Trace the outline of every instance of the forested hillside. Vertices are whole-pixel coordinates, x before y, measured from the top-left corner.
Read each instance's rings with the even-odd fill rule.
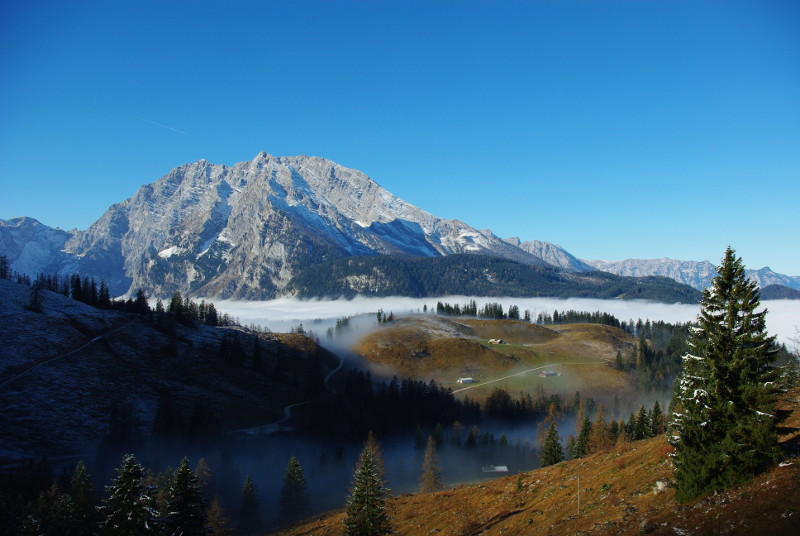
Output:
[[[137,312],[102,309],[54,292],[0,279],[0,313],[3,319],[0,342],[3,349],[0,364],[0,394],[5,410],[0,417],[3,430],[0,452],[11,457],[61,454],[95,448],[98,442],[114,428],[114,416],[126,415],[129,436],[150,435],[159,415],[168,415],[169,422],[163,424],[175,438],[188,437],[192,414],[205,408],[204,423],[218,422],[218,431],[280,419],[284,405],[308,399],[308,393],[317,391],[325,373],[338,365],[338,359],[303,335],[258,333],[236,326],[216,327],[197,321],[198,304],[186,299],[156,311],[149,308],[144,298]],[[136,300],[130,301],[130,308],[137,310]],[[215,310],[203,302],[203,311]]]
[[[695,303],[700,297],[699,291],[664,277],[635,278],[618,276],[603,272],[572,273],[552,267],[527,265],[506,259],[481,255],[461,254],[430,258],[403,256],[367,256],[347,258],[311,267],[293,278],[287,286],[287,291],[303,298],[317,297],[392,296],[406,296],[417,297],[455,295],[488,296],[620,298],[627,299],[648,299],[666,302]]]
[[[767,285],[761,289],[761,297],[765,300],[800,299],[800,290],[795,289],[782,285]]]

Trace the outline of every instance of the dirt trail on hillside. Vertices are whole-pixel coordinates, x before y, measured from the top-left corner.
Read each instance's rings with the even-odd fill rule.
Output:
[[[136,321],[133,320],[125,324],[93,338],[86,343],[72,350],[50,358],[30,364],[27,367],[10,378],[0,382],[0,389],[4,388],[8,385],[16,381],[34,369],[42,365],[44,365],[77,353],[87,348],[93,344],[129,326]]]
[[[597,362],[579,363],[557,363],[540,366],[492,380],[482,381],[453,391],[454,394],[471,389],[486,386],[486,385],[502,381],[515,377],[523,375],[533,371],[564,366],[583,365],[605,365],[606,361],[595,361]]]

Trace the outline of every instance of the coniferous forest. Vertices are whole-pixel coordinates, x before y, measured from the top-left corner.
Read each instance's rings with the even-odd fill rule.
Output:
[[[502,258],[468,254],[458,254],[431,258],[387,255],[345,258],[314,266],[295,276],[288,285],[288,290],[302,298],[322,297],[351,298],[357,295],[370,296],[403,296],[416,297],[458,295],[487,296],[620,298],[631,299],[649,299],[666,302],[696,303],[699,298],[699,291],[668,278],[655,276],[636,278],[617,276],[605,272],[567,273],[550,266],[528,265]]]

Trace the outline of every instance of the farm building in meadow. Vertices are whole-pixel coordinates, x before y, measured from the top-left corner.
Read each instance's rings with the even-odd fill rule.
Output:
[[[482,473],[508,473],[508,467],[504,465],[490,465],[488,466],[482,466]]]
[[[539,373],[540,378],[541,377],[548,377],[559,376],[563,375],[561,373],[550,370],[546,370]]]
[[[463,377],[465,378],[460,378],[456,381],[460,384],[468,384],[477,383],[477,380],[476,380],[471,377]]]
[[[504,340],[502,339],[490,339],[487,341],[491,344],[505,344]]]

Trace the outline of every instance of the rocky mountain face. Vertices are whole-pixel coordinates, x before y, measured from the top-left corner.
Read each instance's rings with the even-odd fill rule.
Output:
[[[777,273],[772,270],[768,267],[757,270],[746,270],[748,277],[756,282],[762,288],[771,285],[780,285],[794,289],[800,290],[800,276],[789,276]]]
[[[25,240],[16,240],[13,247],[2,247],[14,270],[32,273],[42,270],[86,274],[105,280],[113,294],[123,294],[143,287],[150,295],[167,296],[176,291],[221,298],[262,299],[278,296],[292,276],[309,267],[333,259],[356,255],[405,254],[430,257],[458,253],[485,253],[531,264],[546,264],[540,258],[506,242],[486,230],[476,230],[459,221],[440,219],[392,195],[363,173],[317,157],[275,157],[262,152],[252,160],[229,167],[202,161],[181,166],[152,184],[143,186],[132,198],[114,205],[86,231],[53,231],[51,235],[20,246]],[[42,252],[21,251],[34,245]]]
[[[535,240],[523,242],[518,237],[506,238],[506,242],[519,248],[537,257],[554,266],[575,272],[596,270],[596,268],[580,260],[558,245],[547,242]]]
[[[55,271],[66,262],[67,257],[62,251],[64,245],[73,233],[49,227],[32,218],[26,217],[20,217],[7,220],[0,219],[0,254],[5,255],[14,270],[21,273],[34,274],[41,271],[47,272]]]
[[[712,278],[716,275],[716,267],[708,261],[684,261],[666,258],[658,259],[628,259],[621,261],[590,260],[583,262],[599,270],[608,272],[618,275],[638,277],[654,275],[667,277],[701,290],[709,286]],[[791,288],[800,289],[800,276],[788,276],[774,272],[768,267],[757,270],[746,270],[747,276],[762,288],[771,285],[781,285]]]
[[[701,262],[676,260],[665,258],[658,259],[628,259],[621,261],[588,260],[584,262],[596,269],[616,274],[637,277],[648,275],[658,275],[668,277],[698,289],[704,289],[716,274],[715,266],[706,260]]]

